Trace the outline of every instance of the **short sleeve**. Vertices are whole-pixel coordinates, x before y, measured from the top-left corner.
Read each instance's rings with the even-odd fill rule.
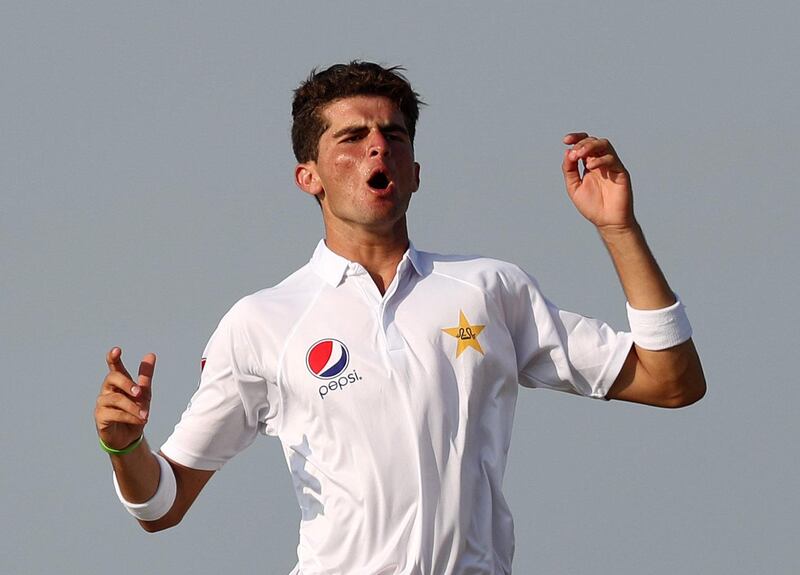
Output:
[[[604,322],[560,309],[542,295],[535,280],[518,268],[504,279],[506,289],[504,307],[515,348],[520,384],[527,387],[551,389],[596,398],[604,398],[620,371],[630,351],[633,342],[630,333],[616,331]]]
[[[166,456],[180,464],[191,468],[207,470],[218,470],[232,457],[250,445],[256,438],[269,407],[266,382],[260,374],[258,363],[241,321],[237,320],[236,306],[223,318],[207,344],[203,356],[200,383],[174,430],[161,449]]]

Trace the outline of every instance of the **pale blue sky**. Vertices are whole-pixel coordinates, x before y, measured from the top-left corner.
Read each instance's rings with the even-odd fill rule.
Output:
[[[546,295],[561,305],[625,328],[624,299],[601,243],[564,195],[560,174],[561,136],[581,129],[611,138],[633,176],[638,217],[673,287],[687,304],[709,383],[707,399],[679,412],[586,400],[543,391],[521,392],[505,488],[516,522],[516,573],[797,574],[798,456],[796,305],[798,203],[796,177],[799,9],[795,3],[695,2],[458,2],[344,2],[3,2],[0,8],[0,270],[4,383],[1,486],[4,527],[0,550],[1,573],[287,573],[294,563],[299,513],[278,443],[265,437],[217,474],[180,527],[149,536],[117,505],[107,459],[97,446],[91,415],[108,347],[120,344],[131,362],[150,350],[159,353],[149,437],[154,446],[165,440],[196,385],[201,350],[221,315],[241,296],[277,282],[307,260],[322,231],[317,206],[293,187],[289,136],[291,91],[313,66],[358,58],[403,65],[428,104],[419,121],[416,149],[423,180],[410,212],[412,238],[421,249],[485,254],[517,262],[538,278]]]

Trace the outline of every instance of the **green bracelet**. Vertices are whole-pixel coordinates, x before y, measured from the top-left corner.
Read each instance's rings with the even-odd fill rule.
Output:
[[[99,438],[99,442],[102,449],[107,453],[115,455],[123,455],[131,452],[137,448],[142,442],[144,438],[143,433],[139,438],[132,443],[126,447],[122,449],[115,449],[107,445],[103,442],[102,438]]]

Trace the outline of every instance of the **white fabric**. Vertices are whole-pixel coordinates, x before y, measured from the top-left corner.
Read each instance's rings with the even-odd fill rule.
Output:
[[[113,474],[113,482],[118,498],[129,513],[138,519],[145,521],[153,521],[161,518],[171,509],[176,497],[177,488],[175,475],[171,467],[164,457],[157,453],[153,453],[158,461],[160,468],[160,475],[159,484],[156,492],[151,499],[142,503],[130,503],[123,496],[115,474]]]
[[[510,573],[514,546],[513,521],[501,491],[519,386],[548,388],[598,398],[605,397],[633,344],[629,334],[616,332],[603,323],[558,309],[541,295],[535,281],[515,266],[491,259],[442,256],[408,250],[391,285],[382,297],[364,267],[339,257],[321,242],[310,262],[277,286],[243,298],[225,315],[204,352],[205,364],[198,390],[162,451],[178,463],[198,469],[217,469],[262,433],[280,438],[301,510],[297,572],[307,575],[326,573],[415,574]],[[335,379],[319,379],[311,369],[336,371],[338,359],[344,367]],[[442,330],[454,328],[464,341]]]
[[[636,345],[647,350],[664,350],[680,344],[691,338],[692,334],[692,329],[683,305],[677,298],[675,303],[665,308],[652,310],[641,310],[631,307],[629,303],[626,303],[628,318],[632,336]]]

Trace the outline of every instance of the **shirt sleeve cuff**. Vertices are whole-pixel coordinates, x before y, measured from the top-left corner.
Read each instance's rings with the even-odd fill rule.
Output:
[[[223,467],[225,461],[223,460],[201,457],[190,453],[179,447],[175,442],[169,439],[161,446],[160,451],[167,457],[180,465],[194,469],[209,471],[217,471]]]
[[[614,355],[610,360],[600,378],[597,386],[591,395],[591,397],[608,401],[607,397],[608,392],[615,382],[622,368],[630,353],[633,343],[633,338],[631,334],[627,332],[620,332],[618,335],[617,347]]]

